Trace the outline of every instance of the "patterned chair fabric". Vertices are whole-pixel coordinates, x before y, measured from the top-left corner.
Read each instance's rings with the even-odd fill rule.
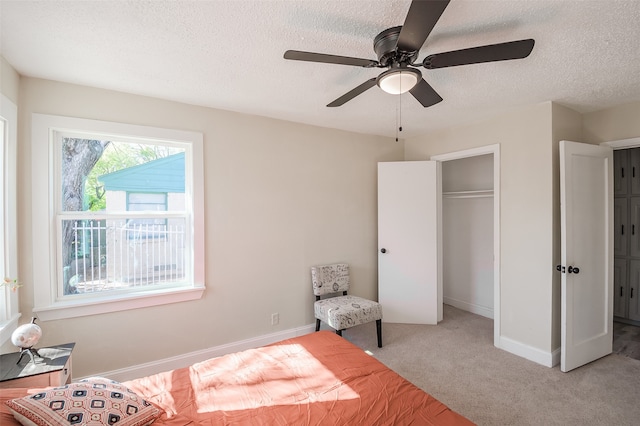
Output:
[[[328,294],[348,291],[350,283],[349,278],[349,268],[348,264],[335,264],[331,265],[326,265],[311,267],[313,289],[316,296],[322,296]]]
[[[363,324],[380,319],[382,319],[382,308],[379,303],[351,295],[343,296],[329,298],[317,301],[314,305],[314,313],[316,318],[321,320],[336,330],[343,330],[354,326]]]
[[[364,324],[372,321],[376,321],[378,337],[378,347],[382,346],[381,335],[382,306],[377,302],[346,294],[349,289],[349,264],[333,264],[311,267],[313,290],[317,300],[314,305],[314,312],[316,320],[316,331],[318,331],[321,321],[335,329],[337,334],[341,335],[342,330],[358,325]],[[337,293],[343,293],[343,295],[321,299],[320,297]]]

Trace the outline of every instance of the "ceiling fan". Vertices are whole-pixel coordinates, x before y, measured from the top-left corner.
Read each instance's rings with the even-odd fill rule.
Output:
[[[415,63],[421,47],[451,0],[412,0],[404,25],[385,29],[374,38],[374,50],[379,60],[365,59],[293,50],[287,50],[284,55],[284,59],[355,66],[367,68],[388,68],[382,74],[366,81],[327,105],[327,107],[338,107],[376,85],[386,92],[392,94],[400,94],[408,91],[426,108],[442,101],[441,97],[422,77],[421,71],[416,68],[421,66],[427,69],[433,69],[470,64],[526,58],[534,47],[534,39],[527,39],[464,49],[429,55],[421,62]]]

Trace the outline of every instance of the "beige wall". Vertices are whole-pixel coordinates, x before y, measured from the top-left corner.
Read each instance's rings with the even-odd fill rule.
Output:
[[[552,158],[552,104],[548,102],[512,111],[508,114],[478,123],[448,129],[405,141],[405,160],[423,160],[435,155],[494,144],[500,144],[501,170],[501,181],[494,184],[500,188],[501,204],[500,212],[501,218],[501,287],[500,324],[501,336],[548,353],[552,350],[551,330],[553,326],[552,320],[553,278],[553,208],[554,204]]]
[[[19,88],[20,76],[10,64],[0,55],[0,92],[15,104],[18,105]]]
[[[20,92],[19,212],[20,272],[23,281],[21,309],[25,318],[31,315],[32,288],[28,284],[38,260],[31,257],[30,123],[33,112],[196,131],[204,133],[206,233],[206,292],[202,300],[116,313],[41,323],[44,333],[42,345],[75,341],[74,375],[78,377],[113,370],[313,323],[312,296],[309,267],[315,264],[343,261],[351,263],[353,294],[377,299],[376,174],[378,161],[397,161],[403,159],[403,146],[392,139],[352,133],[205,108],[110,91],[23,77]],[[280,314],[280,325],[271,326],[270,318],[275,311]]]
[[[594,143],[598,143],[640,137],[640,102],[621,105],[607,109],[583,115],[583,130],[585,142]]]

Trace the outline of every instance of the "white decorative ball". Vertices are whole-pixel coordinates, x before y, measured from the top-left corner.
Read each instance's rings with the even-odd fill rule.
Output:
[[[11,334],[11,340],[14,345],[20,348],[30,348],[34,346],[39,340],[42,336],[42,331],[40,327],[35,322],[35,317],[31,323],[27,324],[17,327],[15,331]]]

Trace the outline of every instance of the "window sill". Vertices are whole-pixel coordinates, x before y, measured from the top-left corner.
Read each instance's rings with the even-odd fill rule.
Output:
[[[135,309],[201,299],[205,289],[204,287],[195,287],[197,288],[180,289],[165,291],[160,293],[130,294],[116,298],[87,301],[87,300],[68,302],[60,302],[44,307],[37,307],[33,309],[39,320],[44,321],[65,319]]]
[[[21,317],[21,314],[17,314],[7,321],[0,323],[0,346],[6,342],[10,340],[11,335],[17,327],[19,318]]]

